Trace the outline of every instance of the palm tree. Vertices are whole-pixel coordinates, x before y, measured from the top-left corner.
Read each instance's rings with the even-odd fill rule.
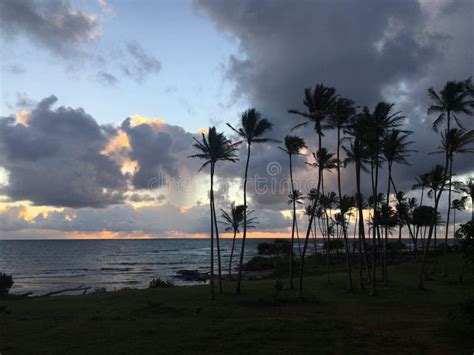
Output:
[[[272,123],[267,119],[262,117],[256,109],[252,108],[242,113],[241,118],[241,127],[237,129],[228,123],[227,124],[241,139],[247,143],[247,157],[244,178],[243,205],[248,207],[247,200],[247,190],[248,172],[252,145],[258,143],[266,143],[274,140],[264,137],[262,137],[272,129]],[[243,261],[247,231],[247,213],[245,208],[244,213],[243,234],[241,252],[240,256],[238,277],[236,289],[236,294],[240,294],[241,286],[241,278]]]
[[[465,114],[471,116],[474,114],[471,110],[474,106],[474,101],[472,91],[471,77],[466,80],[464,81],[448,81],[440,92],[438,93],[432,88],[428,89],[428,95],[432,102],[427,111],[428,114],[436,113],[438,115],[433,124],[433,129],[436,133],[440,127],[445,121],[448,132],[451,128],[451,120],[452,118],[461,129],[463,127],[458,116],[460,114]]]
[[[294,239],[295,231],[297,220],[296,212],[297,196],[297,192],[301,194],[299,197],[303,196],[299,191],[294,188],[293,172],[292,163],[292,155],[300,155],[302,149],[306,148],[305,142],[302,138],[295,136],[287,135],[284,140],[284,147],[277,147],[289,155],[290,177],[291,190],[290,197],[290,201],[292,205],[292,229],[291,236],[290,263],[289,271],[290,273],[290,289],[294,289],[293,278],[293,261]]]
[[[469,196],[471,200],[471,221],[474,222],[474,178],[472,177],[468,177],[465,182],[461,182],[459,186],[459,190]]]
[[[350,259],[349,248],[348,244],[347,231],[348,223],[346,223],[345,217],[350,211],[350,210],[356,206],[356,198],[353,196],[344,195],[339,198],[339,207],[341,218],[341,225],[343,233],[344,242],[345,246],[346,262],[347,273],[348,277],[347,282],[347,289],[352,291],[352,275]]]
[[[337,164],[337,160],[333,156],[335,155],[328,152],[326,148],[322,148],[316,153],[312,153],[313,158],[315,159],[315,163],[305,163],[311,166],[319,168],[320,174],[320,180],[321,192],[320,199],[323,198],[320,202],[323,208],[326,219],[327,242],[329,247],[329,219],[327,211],[328,207],[330,210],[336,201],[336,194],[333,192],[325,196],[324,193],[324,170],[330,171],[335,168]],[[327,255],[327,280],[329,284],[329,248],[326,249]]]
[[[451,208],[453,211],[453,236],[455,235],[456,231],[456,211],[464,211],[466,208],[467,196],[464,196],[459,199],[454,199],[451,204]]]
[[[426,173],[422,174],[419,174],[415,179],[415,184],[413,184],[412,189],[413,190],[421,188],[421,192],[420,205],[424,204],[423,203],[424,191],[426,187],[428,187],[429,182],[428,179],[428,174]]]
[[[426,246],[424,249],[419,275],[419,282],[418,286],[420,289],[424,289],[423,279],[425,274],[425,267],[428,251],[433,233],[433,231],[436,226],[436,221],[438,210],[439,203],[443,190],[445,186],[448,181],[448,177],[444,167],[440,165],[435,165],[428,174],[429,187],[428,196],[434,198],[434,211],[428,234],[428,238]]]
[[[392,111],[394,104],[390,104],[383,102],[379,102],[371,113],[367,107],[364,107],[362,114],[367,125],[365,134],[363,135],[363,139],[366,140],[371,157],[371,169],[372,191],[372,196],[377,196],[378,192],[378,183],[379,169],[381,165],[381,159],[380,155],[382,147],[382,139],[388,130],[398,128],[402,123],[405,117],[400,115],[400,112],[394,112]],[[372,287],[372,295],[376,294],[375,270],[376,256],[375,249],[376,233],[379,238],[380,236],[380,231],[376,221],[374,219],[373,234]],[[374,211],[377,210],[378,204],[377,200],[375,200]]]
[[[216,239],[218,244],[217,226],[214,201],[214,176],[216,163],[219,161],[225,161],[236,162],[238,159],[236,155],[237,147],[238,143],[233,143],[225,137],[224,133],[218,133],[215,127],[210,127],[207,136],[203,132],[201,142],[193,136],[194,142],[193,146],[201,153],[189,156],[192,158],[197,158],[205,160],[199,170],[200,171],[207,166],[210,165],[210,204],[211,226],[211,277],[210,281],[211,289],[211,298],[215,299],[214,286],[214,229],[216,232]],[[222,293],[221,263],[220,262],[220,249],[218,245],[217,252],[218,250],[219,289]]]
[[[221,216],[223,220],[218,222],[226,226],[225,231],[228,232],[233,232],[233,237],[230,257],[229,260],[229,266],[228,271],[229,275],[229,279],[232,279],[232,275],[231,272],[232,268],[233,252],[234,254],[236,235],[240,232],[240,228],[243,224],[245,205],[235,205],[235,202],[232,202],[230,211],[227,212],[221,209],[222,213]],[[258,223],[256,217],[252,218],[248,218],[247,223],[247,228],[255,228],[254,224]],[[255,211],[248,211],[247,216],[251,215]]]
[[[359,264],[359,275],[360,287],[364,288],[362,265],[362,250],[369,281],[372,279],[368,265],[367,247],[365,237],[365,227],[363,213],[364,208],[366,207],[364,201],[361,191],[361,171],[367,172],[368,171],[365,165],[369,160],[370,155],[365,141],[364,141],[363,137],[366,127],[365,118],[361,113],[352,119],[350,125],[347,127],[346,132],[350,138],[350,142],[349,146],[342,146],[347,156],[345,163],[355,163],[356,187],[356,198],[358,213],[357,219],[358,223],[359,253],[360,257]]]
[[[387,183],[386,206],[390,205],[390,191],[392,176],[392,167],[393,163],[405,164],[409,165],[406,159],[407,155],[411,152],[408,148],[414,141],[407,141],[408,137],[412,132],[408,132],[392,129],[384,135],[382,143],[382,152],[388,167],[388,179]],[[386,259],[387,253],[388,231],[389,222],[385,221],[384,261],[383,268],[384,281],[387,281],[387,264]]]
[[[337,147],[336,152],[337,166],[337,173],[338,191],[339,201],[342,202],[341,175],[340,169],[342,164],[341,163],[340,153],[341,143],[341,134],[349,125],[356,112],[355,104],[352,100],[344,98],[338,98],[333,105],[330,116],[329,124],[337,130]],[[350,260],[347,236],[347,226],[344,224],[342,228],[345,245],[346,259],[348,278],[348,284],[347,286],[348,290],[352,290],[352,282]],[[344,213],[341,213],[343,218]],[[339,209],[342,209],[341,205]]]
[[[317,84],[313,91],[311,88],[306,88],[304,92],[304,98],[303,103],[306,108],[305,112],[297,110],[290,110],[287,112],[304,117],[306,121],[294,127],[293,129],[310,124],[313,124],[314,130],[318,138],[318,151],[322,150],[323,122],[329,115],[333,104],[337,98],[336,91],[333,87],[327,87],[322,84]],[[310,217],[305,237],[305,241],[301,257],[300,266],[299,289],[298,293],[301,298],[303,295],[303,277],[305,256],[314,217],[315,208],[317,201],[316,198],[313,202],[313,208],[310,210],[314,213]],[[319,196],[320,186],[321,188],[322,168],[319,166],[318,183],[316,190],[316,195]]]
[[[474,142],[474,130],[466,131],[456,128],[452,128],[441,134],[442,138],[442,144],[438,151],[434,152],[435,153],[446,152],[448,159],[448,165],[447,166],[449,179],[448,188],[448,207],[445,234],[444,269],[444,275],[447,276],[447,242],[449,229],[451,205],[451,195],[453,183],[452,182],[454,154],[459,153],[459,154],[474,153],[474,149],[467,147]]]
[[[326,235],[327,239],[326,240],[327,244],[326,253],[326,269],[327,283],[330,283],[329,273],[330,259],[330,237],[333,233],[333,225],[330,221],[330,217],[327,210],[331,210],[338,202],[337,196],[335,192],[329,192],[326,194],[324,194],[324,189],[320,198],[320,202],[323,208],[324,215],[326,223]]]

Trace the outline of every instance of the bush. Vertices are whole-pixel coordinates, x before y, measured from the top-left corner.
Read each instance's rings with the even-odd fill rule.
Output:
[[[149,285],[149,288],[166,288],[173,287],[175,286],[173,282],[165,280],[160,279],[162,278],[158,278],[152,280]]]
[[[258,250],[258,254],[261,255],[268,255],[285,256],[289,256],[291,249],[291,242],[285,239],[275,239],[272,243],[268,243],[266,242],[258,244],[257,248]]]
[[[275,268],[275,262],[274,258],[270,258],[259,256],[255,256],[246,263],[243,266],[243,270],[246,271],[259,271],[270,270]]]
[[[407,247],[404,243],[397,240],[398,241],[392,242],[387,243],[387,251],[399,251],[406,250],[407,248]]]
[[[12,276],[4,273],[0,273],[0,295],[4,295],[7,294],[14,283]]]
[[[329,241],[329,249],[330,251],[335,250],[339,250],[344,248],[344,245],[342,240],[334,239]],[[327,249],[327,241],[325,241],[323,245],[323,249]]]

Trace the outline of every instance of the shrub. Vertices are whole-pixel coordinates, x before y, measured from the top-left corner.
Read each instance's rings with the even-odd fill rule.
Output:
[[[261,255],[270,255],[283,256],[287,256],[290,254],[291,246],[291,242],[285,239],[275,239],[272,243],[268,243],[266,242],[258,244],[257,248],[258,250],[258,254]]]
[[[4,273],[0,273],[0,295],[4,295],[7,294],[14,283],[12,276]]]
[[[165,280],[160,279],[162,278],[158,278],[152,280],[149,285],[149,288],[166,288],[173,287],[175,286],[173,282]]]
[[[334,250],[338,250],[343,249],[344,245],[342,241],[343,240],[334,239],[329,241],[329,249],[330,251]],[[327,249],[327,242],[325,241],[323,245],[323,249]]]
[[[275,261],[273,258],[269,258],[260,256],[255,256],[246,263],[243,266],[243,270],[246,271],[257,271],[270,270],[275,268]]]
[[[387,250],[390,251],[399,251],[406,250],[407,248],[407,247],[404,243],[397,240],[398,241],[392,242],[387,243]]]

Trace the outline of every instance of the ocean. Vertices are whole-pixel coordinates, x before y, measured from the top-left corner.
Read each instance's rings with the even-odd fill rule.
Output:
[[[181,269],[196,270],[203,272],[210,272],[210,241],[206,239],[153,239],[151,240],[0,240],[0,271],[12,275],[15,283],[10,292],[15,293],[33,292],[34,295],[83,285],[92,288],[105,287],[108,291],[125,287],[146,288],[154,277],[172,281],[177,285],[190,284],[176,278],[176,272]],[[232,239],[221,239],[221,248],[223,272],[227,273]],[[257,245],[265,240],[259,239],[248,239],[246,243],[245,260],[257,255]],[[236,253],[234,251],[233,266],[237,267],[241,241],[239,238],[236,242]]]

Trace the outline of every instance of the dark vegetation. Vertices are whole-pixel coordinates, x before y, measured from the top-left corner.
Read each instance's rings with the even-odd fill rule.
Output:
[[[327,286],[324,274],[317,276],[305,274],[306,290],[304,299],[296,297],[295,292],[288,289],[289,278],[281,278],[284,287],[278,289],[275,279],[242,282],[246,292],[237,297],[231,292],[236,283],[223,281],[223,294],[214,301],[209,300],[209,285],[122,291],[74,296],[38,297],[12,297],[0,299],[0,350],[1,354],[58,353],[203,353],[231,353],[254,352],[273,354],[278,353],[423,353],[459,354],[471,353],[474,347],[472,335],[474,331],[473,316],[474,273],[466,273],[464,284],[460,284],[455,277],[461,268],[461,258],[451,253],[448,259],[453,277],[444,278],[438,273],[426,282],[426,291],[419,291],[412,281],[419,265],[414,260],[387,267],[392,279],[385,286],[380,280],[377,297],[368,297],[365,291],[356,288],[350,293],[344,290],[346,282],[343,256],[340,272],[331,273],[331,284]],[[308,269],[312,266],[309,258]]]

